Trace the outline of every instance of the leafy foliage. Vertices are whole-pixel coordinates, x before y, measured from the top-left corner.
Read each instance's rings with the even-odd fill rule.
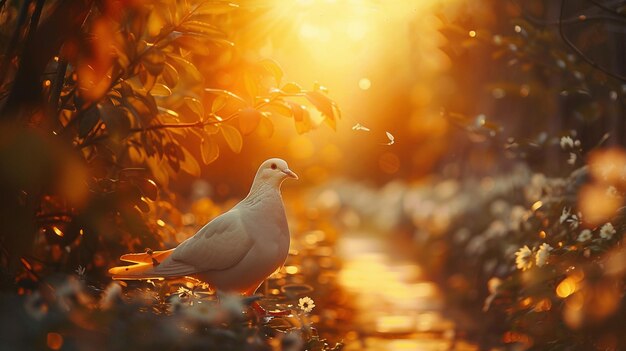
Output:
[[[2,62],[6,80],[0,89],[4,94],[3,120],[19,121],[5,126],[6,133],[24,133],[40,145],[27,165],[22,165],[15,155],[24,155],[25,145],[17,139],[10,139],[1,147],[5,152],[2,179],[9,195],[3,204],[3,209],[16,207],[28,225],[13,218],[14,228],[3,228],[4,264],[9,278],[18,271],[16,263],[33,268],[34,261],[48,262],[38,269],[49,269],[52,262],[65,270],[80,264],[103,268],[121,251],[160,247],[158,219],[182,217],[175,209],[176,196],[167,189],[183,173],[199,178],[204,166],[214,162],[227,148],[236,153],[242,152],[245,137],[254,133],[267,138],[273,136],[273,118],[293,118],[296,132],[304,133],[318,126],[308,112],[308,106],[318,109],[332,128],[340,117],[339,110],[320,85],[309,91],[292,82],[283,83],[284,74],[278,63],[270,59],[245,64],[235,70],[237,85],[222,86],[213,75],[217,69],[242,60],[241,53],[231,40],[234,35],[229,19],[237,16],[239,5],[228,1],[185,1],[155,0],[112,4],[98,1],[85,2],[86,9],[60,0],[44,11],[44,21],[37,27],[38,18],[19,15],[19,11],[28,11],[28,1],[18,9],[6,4],[1,11],[8,21],[3,22],[4,45],[12,60]],[[49,38],[50,33],[42,33],[70,10],[84,10],[84,21],[40,48],[33,47],[33,41]],[[22,83],[24,71],[37,68],[30,58],[38,55],[45,59],[45,71],[32,84],[40,94],[34,97],[15,90]],[[12,30],[18,37],[27,18],[35,24],[27,32],[24,50],[8,39]],[[41,177],[21,181],[10,178],[12,173],[36,173]],[[164,208],[168,213],[154,214]],[[27,217],[37,218],[35,225]],[[38,275],[29,269],[32,278]]]

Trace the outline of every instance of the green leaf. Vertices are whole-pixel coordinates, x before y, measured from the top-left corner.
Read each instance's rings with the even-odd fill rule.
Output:
[[[204,164],[209,164],[215,161],[219,156],[219,147],[217,143],[214,138],[203,138],[201,142],[201,153]]]
[[[91,107],[86,111],[84,116],[79,120],[79,137],[83,138],[96,126],[100,119],[99,113],[97,108]]]
[[[220,129],[228,145],[234,153],[240,153],[242,148],[243,140],[241,134],[235,127],[228,125],[222,125]]]
[[[243,135],[247,135],[253,132],[258,126],[262,117],[260,112],[253,108],[246,107],[242,109],[238,112],[239,126],[241,131]]]

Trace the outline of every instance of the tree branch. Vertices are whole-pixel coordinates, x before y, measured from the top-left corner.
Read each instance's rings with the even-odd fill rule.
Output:
[[[563,30],[563,22],[565,10],[565,6],[566,0],[562,0],[561,5],[559,19],[559,34],[563,41],[584,61],[588,64],[607,75],[619,80],[626,82],[626,77],[619,74],[614,73],[604,68],[599,65],[593,60],[583,53],[574,43],[569,40],[565,34]]]

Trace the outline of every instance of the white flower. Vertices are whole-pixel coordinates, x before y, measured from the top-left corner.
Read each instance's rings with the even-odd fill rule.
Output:
[[[573,139],[569,136],[562,136],[560,140],[560,145],[562,149],[572,148],[574,147],[574,143]]]
[[[570,209],[565,207],[564,207],[562,211],[562,213],[559,220],[562,225],[569,217],[570,215]]]
[[[600,232],[600,237],[604,239],[610,240],[616,232],[616,231],[612,223],[608,222],[601,227]]]
[[[200,296],[197,294],[192,290],[188,289],[185,287],[181,286],[176,292],[180,298],[189,298],[187,297],[194,298]]]
[[[300,309],[306,313],[310,312],[314,309],[315,305],[314,300],[307,296],[306,297],[300,298],[299,301],[298,305]]]
[[[579,211],[578,214],[571,215],[571,218],[567,219],[567,221],[570,225],[571,229],[577,229],[579,225],[582,221],[582,215]]]
[[[577,155],[574,153],[570,152],[569,159],[567,161],[568,164],[573,165],[575,164],[577,159]]]
[[[84,267],[81,265],[79,265],[75,271],[79,277],[80,279],[84,279],[85,275],[86,267]]]
[[[583,230],[583,232],[582,230],[577,239],[578,242],[585,242],[591,239],[592,238],[592,234],[591,230],[587,229]]]
[[[553,249],[549,244],[545,243],[543,243],[539,248],[536,254],[536,262],[535,262],[538,267],[544,266],[549,256],[549,252]]]
[[[529,248],[528,246],[525,246],[521,248],[515,253],[516,258],[515,262],[518,269],[526,270],[532,267],[532,252]]]

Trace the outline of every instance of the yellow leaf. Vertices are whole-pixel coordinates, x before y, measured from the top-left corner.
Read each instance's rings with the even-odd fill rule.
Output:
[[[221,128],[222,133],[228,145],[234,153],[239,153],[242,148],[243,140],[241,134],[235,127],[228,125],[222,125]]]
[[[144,70],[140,70],[139,75],[140,81],[146,91],[150,91],[154,85],[156,81],[156,77],[153,75],[148,72],[150,71]]]
[[[283,92],[288,93],[298,93],[302,92],[302,88],[297,84],[292,82],[285,84],[281,89]]]
[[[141,164],[144,162],[145,158],[145,154],[142,148],[140,148],[132,145],[130,146],[129,146],[127,150],[129,159],[135,164]]]
[[[309,112],[306,108],[306,106],[300,105],[296,103],[290,102],[289,103],[293,112],[295,126],[298,134],[302,134],[307,132],[311,130],[312,126]]]
[[[169,96],[172,94],[171,90],[166,86],[160,83],[156,83],[152,88],[150,91],[151,95],[164,97]]]
[[[260,61],[259,65],[270,74],[275,78],[277,84],[280,84],[281,81],[283,76],[283,71],[279,64],[276,61],[268,59],[267,59]]]
[[[204,119],[204,108],[202,104],[198,99],[191,97],[185,97],[185,102],[188,107],[196,114],[202,119],[203,117]]]
[[[223,108],[224,108],[228,101],[228,97],[223,95],[219,95],[213,100],[211,108],[213,114],[217,113],[217,112]]]
[[[238,114],[239,122],[239,126],[241,131],[243,135],[247,135],[253,132],[258,126],[262,116],[260,112],[253,108],[246,107],[240,110]]]
[[[152,174],[156,180],[158,184],[162,185],[167,186],[169,182],[169,176],[166,170],[167,162],[163,162],[163,160],[156,157],[151,157],[147,159],[147,164],[150,169]]]
[[[151,48],[146,51],[142,57],[142,64],[145,69],[152,75],[157,76],[163,71],[164,67],[165,60],[166,58],[164,53],[157,49]]]
[[[249,74],[245,74],[244,77],[244,83],[247,94],[250,98],[250,101],[255,101],[255,100],[258,95],[258,87],[256,82],[254,78]]]
[[[226,1],[208,1],[200,4],[193,14],[206,14],[217,15],[224,14],[240,7],[238,4]]]
[[[273,114],[277,114],[288,118],[293,116],[293,113],[291,108],[287,105],[285,103],[276,101],[276,102],[271,103],[262,107],[261,110],[269,112]]]
[[[195,80],[200,81],[202,80],[202,76],[196,67],[192,63],[180,56],[175,54],[168,54],[168,57],[174,65],[181,69],[185,72],[191,77]]]
[[[164,66],[164,69],[162,73],[162,76],[167,85],[171,88],[175,87],[177,85],[179,77],[177,70],[170,63],[166,62]]]
[[[201,142],[201,151],[202,157],[204,164],[209,164],[216,160],[219,156],[219,147],[216,141],[212,138],[203,138]]]
[[[256,130],[256,134],[262,137],[270,138],[273,135],[274,131],[274,126],[272,122],[269,118],[265,117],[261,117],[259,125]]]
[[[316,108],[318,110],[328,119],[335,119],[334,108],[334,102],[326,96],[318,91],[306,91],[306,97]]]
[[[211,52],[206,42],[194,36],[190,35],[182,35],[175,40],[181,47],[194,53],[199,55],[208,56]]]
[[[209,134],[213,135],[218,133],[220,129],[218,125],[214,124],[206,124],[204,127],[204,131],[208,133]]]
[[[193,176],[198,178],[201,174],[201,170],[199,165],[195,158],[186,148],[182,147],[181,149],[182,149],[184,157],[184,161],[180,164],[181,169]]]
[[[191,20],[185,22],[180,25],[180,29],[183,31],[194,32],[209,35],[225,36],[224,32],[218,28],[206,22],[197,20]]]

